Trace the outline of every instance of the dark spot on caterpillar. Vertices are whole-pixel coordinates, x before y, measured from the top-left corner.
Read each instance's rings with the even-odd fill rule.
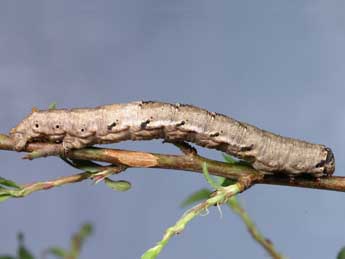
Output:
[[[215,112],[211,112],[209,113],[212,119],[215,119],[216,115],[216,113]]]
[[[240,150],[241,152],[253,150],[254,146],[254,144],[250,144],[252,145],[240,147]]]
[[[113,129],[111,128],[113,128],[117,125],[116,122],[114,122],[109,125],[107,125],[107,128],[109,131]]]
[[[228,118],[229,117],[221,113],[214,112],[215,115],[217,116],[224,117]]]
[[[176,127],[179,127],[185,125],[185,121],[181,121],[180,123],[176,124]]]
[[[153,101],[141,101],[139,105],[144,105],[156,103]]]
[[[247,126],[243,123],[239,121],[238,120],[238,124],[245,129],[247,129]]]
[[[218,132],[214,133],[213,133],[208,136],[212,137],[216,137],[220,135],[220,133]]]
[[[154,101],[140,101],[138,104],[141,109],[143,106],[144,105],[155,103]]]
[[[82,127],[81,132],[84,132],[86,130],[83,128]]]
[[[39,128],[39,124],[36,123],[35,126],[37,128]]]
[[[59,129],[61,127],[58,125],[56,125],[55,128]]]
[[[140,128],[141,126],[141,129],[147,128],[146,127],[150,122],[149,118],[148,120],[145,121],[141,123]]]
[[[326,160],[322,160],[314,166],[316,167],[316,168],[324,166],[326,162]]]

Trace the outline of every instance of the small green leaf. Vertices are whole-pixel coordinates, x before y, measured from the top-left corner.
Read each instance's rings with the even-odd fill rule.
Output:
[[[52,248],[48,249],[47,253],[54,255],[54,256],[64,258],[67,254],[67,253],[64,249],[57,247],[50,247]]]
[[[15,257],[7,255],[2,255],[4,256],[0,256],[0,259],[17,259]]]
[[[155,247],[153,248],[152,248],[148,250],[142,255],[141,259],[155,259],[159,254],[161,250],[161,247]]]
[[[112,189],[118,191],[125,192],[123,191],[128,191],[131,187],[131,183],[127,181],[122,180],[116,181],[114,181],[108,178],[105,178],[104,181],[107,186]]]
[[[88,224],[84,224],[80,230],[79,234],[81,236],[79,237],[85,238],[90,235],[91,235],[93,230],[93,226],[91,224],[87,223]]]
[[[24,235],[22,233],[18,233],[17,240],[18,238],[19,245],[17,255],[18,259],[34,259],[33,255],[31,254],[29,250],[28,251],[24,245]]]
[[[18,253],[18,257],[19,255],[18,259],[34,259],[33,255],[23,246],[19,248]]]
[[[5,201],[12,196],[10,194],[2,193],[0,195],[0,202],[4,202]]]
[[[225,187],[236,183],[238,181],[226,178],[223,178],[225,179],[221,182],[221,186]]]
[[[100,167],[102,167],[102,165],[96,163],[88,160],[69,159],[62,157],[60,157],[62,160],[71,166],[87,172],[94,173],[96,173],[100,171]]]
[[[210,176],[208,171],[207,164],[205,161],[202,166],[203,174],[205,178],[212,188],[216,190],[220,187],[220,184],[214,181],[211,176]]]
[[[339,252],[337,256],[337,259],[345,259],[345,247],[343,247]]]
[[[212,192],[208,189],[201,189],[197,191],[188,196],[181,204],[180,206],[183,208],[184,208],[193,204],[197,202],[199,202],[205,200],[209,197]]]
[[[14,188],[18,189],[22,188],[20,186],[13,181],[6,179],[2,177],[0,177],[0,185],[1,185]]]
[[[222,154],[224,159],[226,163],[231,164],[235,164],[239,161],[236,160],[231,156],[227,154],[224,153]]]
[[[55,102],[54,102],[50,103],[50,105],[48,107],[49,110],[53,110],[57,108],[57,103]]]

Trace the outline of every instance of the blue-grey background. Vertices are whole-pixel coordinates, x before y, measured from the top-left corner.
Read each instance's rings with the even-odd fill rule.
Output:
[[[274,132],[331,146],[336,154],[338,175],[344,175],[345,131],[344,111],[345,1],[228,1],[179,1],[137,0],[115,1],[5,1],[0,2],[0,131],[5,133],[28,114],[33,106],[44,109],[55,100],[59,107],[95,106],[105,104],[138,100],[155,100],[188,103],[226,114]],[[95,186],[85,182],[33,194],[23,199],[13,199],[0,204],[0,253],[14,253],[17,245],[15,233],[22,230],[26,236],[26,243],[37,255],[46,248],[53,245],[68,247],[70,235],[84,222],[94,222],[95,232],[82,251],[82,258],[109,258],[130,259],[137,258],[163,236],[164,230],[178,219],[184,211],[178,205],[188,194],[207,185],[199,174],[153,169],[131,169],[117,178],[132,181],[133,189],[126,193],[116,193],[101,183]],[[261,230],[276,244],[278,250],[293,258],[335,258],[337,252],[345,243],[345,194],[333,192],[263,185],[254,187],[240,196],[244,205]],[[208,215],[194,220],[181,235],[173,238],[161,255],[161,259],[184,258],[267,258],[268,254],[252,240],[239,218],[224,206],[222,219],[215,207]],[[0,155],[1,176],[23,183],[50,179],[77,172],[56,158],[23,161],[20,154],[2,151]],[[155,141],[150,142],[120,143],[115,147],[160,152],[178,153],[174,147]],[[202,149],[201,153],[210,157],[221,159],[220,152]]]

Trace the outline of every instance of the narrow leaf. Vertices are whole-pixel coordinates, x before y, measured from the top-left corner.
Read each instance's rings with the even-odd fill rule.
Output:
[[[155,247],[153,248],[152,248],[148,250],[142,255],[141,259],[154,259],[158,256],[161,251],[161,247]]]
[[[18,252],[17,250],[17,255],[18,259],[34,259],[33,255],[31,253],[24,245],[24,235],[21,233],[19,233],[17,237],[19,243]]]
[[[0,202],[4,202],[5,201],[12,196],[9,194],[3,193],[1,194],[0,195]]]
[[[18,257],[19,255],[18,259],[34,259],[33,255],[23,246],[21,246],[18,251]]]
[[[6,179],[2,177],[0,177],[0,185],[1,185],[14,188],[19,189],[21,188],[18,184],[13,181]]]
[[[128,191],[131,187],[131,183],[127,181],[122,180],[116,181],[114,181],[108,178],[105,178],[104,181],[107,186],[112,189],[118,191],[125,192],[123,191]]]
[[[50,103],[50,105],[48,107],[49,110],[53,110],[57,108],[57,103],[55,102],[54,102]]]
[[[230,164],[234,164],[237,163],[237,160],[236,160],[231,156],[227,154],[224,153],[222,154],[224,159],[226,163]]]
[[[91,224],[87,223],[88,224],[84,224],[80,230],[79,235],[81,236],[79,237],[85,238],[92,234],[93,228]]]
[[[17,259],[15,257],[7,255],[2,255],[4,256],[0,256],[0,259]]]
[[[238,181],[226,178],[223,178],[225,179],[221,182],[221,186],[225,187],[236,183]]]
[[[343,247],[339,252],[337,256],[337,259],[345,259],[345,247]]]
[[[54,256],[64,258],[67,254],[67,253],[64,249],[57,247],[50,247],[52,248],[48,249],[47,253],[54,255]]]
[[[183,208],[184,208],[193,204],[197,202],[199,202],[205,200],[209,197],[212,192],[208,189],[204,188],[205,189],[201,189],[195,192],[190,195],[182,202],[180,206]]]
[[[96,163],[88,160],[66,159],[68,158],[60,157],[62,160],[71,166],[87,172],[94,173],[96,173],[100,171],[100,169],[99,168],[103,166],[101,165]]]
[[[220,187],[219,183],[216,183],[209,174],[207,166],[207,164],[205,161],[202,166],[203,174],[205,178],[212,188],[216,190]]]

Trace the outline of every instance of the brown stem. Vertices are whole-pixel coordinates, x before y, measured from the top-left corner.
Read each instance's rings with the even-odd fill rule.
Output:
[[[242,178],[255,176],[254,182],[260,184],[280,185],[338,191],[345,192],[345,177],[336,176],[328,177],[322,177],[321,179],[298,177],[293,181],[282,175],[268,175],[258,171],[246,165],[238,164],[231,164],[208,159],[196,154],[178,155],[173,155],[111,149],[95,148],[83,148],[85,149],[73,150],[65,154],[69,159],[92,160],[107,162],[114,164],[120,164],[127,167],[146,168],[160,168],[180,170],[185,171],[202,172],[202,164],[206,161],[210,174],[224,177],[235,180]],[[42,155],[39,150],[50,150],[45,154],[43,151],[43,155],[64,155],[60,144],[38,143],[30,143],[25,150],[27,152],[37,151],[36,154]],[[0,150],[14,150],[13,142],[8,136],[0,134]]]

